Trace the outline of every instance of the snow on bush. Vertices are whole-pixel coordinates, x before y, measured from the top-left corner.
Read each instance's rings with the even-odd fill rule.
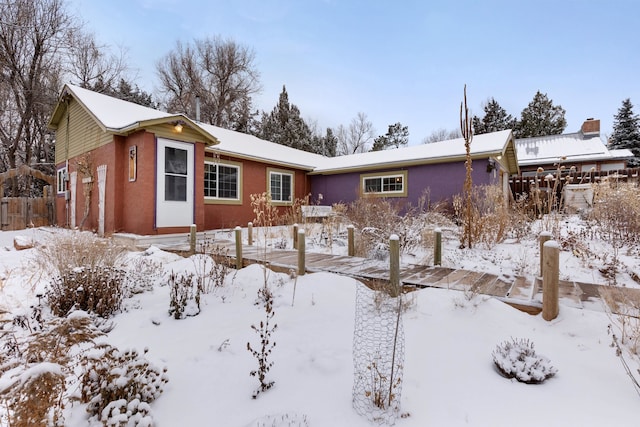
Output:
[[[91,415],[91,421],[99,421],[108,426],[129,426],[144,427],[154,425],[149,404],[159,397],[168,381],[165,368],[161,369],[151,364],[144,355],[140,355],[136,350],[127,350],[123,351],[107,345],[98,348],[83,360],[84,372],[81,378],[82,390],[81,402],[88,403],[87,410]]]
[[[510,341],[506,341],[498,345],[492,354],[494,363],[497,368],[502,375],[508,378],[516,378],[518,381],[530,384],[536,384],[542,382],[556,374],[557,369],[551,365],[549,359],[535,353],[534,344],[527,339],[513,339]]]

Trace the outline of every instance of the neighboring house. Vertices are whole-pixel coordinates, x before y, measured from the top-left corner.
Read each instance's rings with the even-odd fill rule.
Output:
[[[338,202],[348,203],[361,196],[393,198],[402,205],[415,204],[428,188],[430,201],[436,202],[461,193],[465,175],[465,147],[462,139],[384,151],[330,158],[298,150],[244,134],[201,123],[183,115],[166,113],[66,84],[50,121],[50,127],[56,130],[57,197],[56,202],[58,225],[96,230],[101,234],[119,232],[142,234],[158,234],[186,232],[193,223],[199,230],[231,227],[245,224],[255,218],[250,195],[267,192],[282,214],[296,200],[310,196],[310,202],[326,205]],[[502,183],[506,198],[510,194],[507,177],[519,172],[514,140],[511,131],[474,136],[471,146],[474,185]]]
[[[628,158],[633,157],[633,153],[628,149],[609,150],[600,135],[600,120],[588,119],[583,123],[579,132],[556,135],[518,139],[516,140],[517,156],[521,170],[523,175],[528,176],[534,175],[539,167],[544,168],[544,173],[555,172],[560,161],[567,171],[573,166],[578,173],[589,172],[593,169],[597,171],[605,171],[625,169]]]

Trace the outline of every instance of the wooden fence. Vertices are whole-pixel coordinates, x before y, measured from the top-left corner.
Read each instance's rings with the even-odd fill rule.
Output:
[[[9,170],[0,174],[0,230],[17,230],[29,227],[36,227],[50,225],[55,223],[54,195],[53,191],[55,183],[55,177],[43,173],[26,165],[22,165],[17,168]],[[43,197],[4,197],[5,192],[4,189],[5,182],[15,179],[19,179],[24,177],[30,179],[34,178],[43,184],[42,189]]]
[[[54,223],[54,212],[53,199],[49,197],[32,198],[22,197],[5,197],[0,199],[0,230],[17,230],[32,227],[46,226]]]
[[[545,173],[528,176],[519,175],[510,177],[509,181],[512,193],[516,199],[522,194],[531,195],[533,190],[537,188],[549,198],[555,188],[556,194],[555,200],[560,200],[565,184],[585,184],[602,182],[606,180],[610,182],[634,182],[639,183],[639,168],[633,169],[629,169],[606,171],[578,172],[572,171],[563,171],[551,174]],[[552,179],[547,179],[550,174]],[[560,178],[556,184],[559,174]]]

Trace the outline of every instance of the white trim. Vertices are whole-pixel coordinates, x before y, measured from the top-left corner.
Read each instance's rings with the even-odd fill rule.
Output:
[[[217,176],[216,183],[218,184],[218,188],[216,188],[216,192],[217,196],[204,196],[206,201],[207,200],[236,201],[240,201],[241,191],[241,166],[237,164],[233,164],[220,161],[204,161],[205,165],[211,165],[216,166],[216,172]],[[234,198],[220,197],[219,194],[220,190],[219,185],[219,166],[227,167],[231,168],[235,168],[237,172],[236,177],[236,197]],[[206,170],[205,175],[206,177]]]
[[[157,174],[156,193],[156,228],[169,227],[178,227],[189,226],[194,223],[194,186],[195,172],[194,165],[195,151],[194,144],[170,140],[162,138],[157,138],[157,157],[156,170]],[[165,173],[165,154],[166,148],[172,148],[186,151],[186,174],[176,173]],[[186,177],[185,188],[185,200],[165,200],[166,176]]]

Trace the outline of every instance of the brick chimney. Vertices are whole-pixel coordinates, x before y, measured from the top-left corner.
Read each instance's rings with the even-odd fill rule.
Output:
[[[589,137],[599,136],[600,132],[600,119],[596,120],[592,118],[588,118],[583,124],[581,128],[581,132],[584,136]]]

